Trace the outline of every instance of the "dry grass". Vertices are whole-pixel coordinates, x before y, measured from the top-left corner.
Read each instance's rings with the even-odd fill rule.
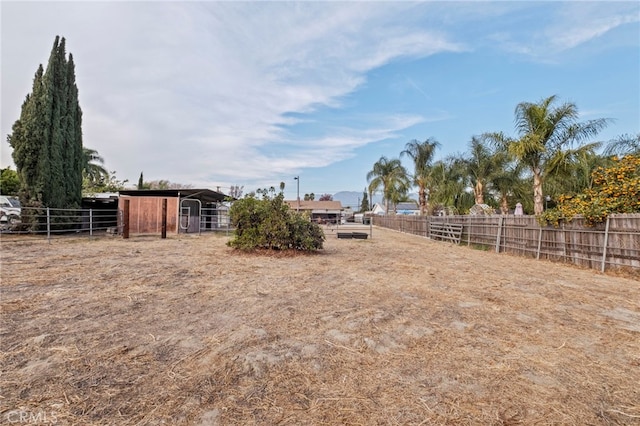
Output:
[[[321,254],[290,257],[238,254],[225,246],[226,237],[211,235],[167,239],[143,238],[43,243],[2,243],[0,423],[7,423],[17,412],[47,415],[59,424],[97,425],[338,424],[362,425],[381,424],[640,424],[640,281],[540,261],[483,252],[375,228],[373,240],[339,240],[330,234]]]

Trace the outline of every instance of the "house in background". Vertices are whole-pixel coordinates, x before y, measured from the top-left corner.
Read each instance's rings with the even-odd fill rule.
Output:
[[[129,200],[129,233],[136,234],[161,233],[162,229],[162,220],[163,200],[167,199],[166,228],[167,233],[196,233],[206,230],[213,230],[224,227],[228,221],[227,210],[220,204],[227,198],[225,194],[207,189],[169,189],[167,190],[123,190],[119,192],[118,210],[124,211],[125,201]],[[122,218],[118,217],[120,227]]]
[[[367,212],[367,214],[374,215],[385,215],[386,213],[384,206],[379,203],[375,203],[371,211],[369,212]]]
[[[414,200],[409,202],[402,202],[395,205],[389,205],[389,214],[404,215],[420,215],[420,210],[418,205]],[[384,205],[376,202],[370,212],[367,212],[368,215],[385,215],[386,213]]]
[[[395,205],[395,213],[398,215],[420,215],[420,210],[418,205],[414,200],[409,202],[402,202]]]
[[[343,208],[340,201],[326,201],[284,200],[291,210],[308,213],[312,221],[319,223],[340,223],[342,216]]]

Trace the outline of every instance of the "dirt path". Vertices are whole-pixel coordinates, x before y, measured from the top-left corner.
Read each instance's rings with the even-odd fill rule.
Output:
[[[18,244],[2,243],[0,425],[27,415],[50,423],[87,425],[368,424],[640,424],[640,282],[561,265],[469,249],[375,228],[373,240],[339,240],[329,233],[323,254],[279,257],[238,254],[225,246],[226,237],[212,235],[167,239],[145,238]]]

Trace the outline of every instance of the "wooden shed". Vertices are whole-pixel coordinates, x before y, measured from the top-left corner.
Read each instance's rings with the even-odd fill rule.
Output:
[[[166,226],[167,233],[196,233],[206,230],[211,230],[220,227],[221,219],[219,215],[221,204],[226,198],[225,194],[207,189],[171,189],[167,190],[123,190],[119,192],[118,208],[119,212],[119,224],[122,224],[125,202],[129,202],[129,233],[136,234],[161,233],[162,226],[163,200],[167,199]]]

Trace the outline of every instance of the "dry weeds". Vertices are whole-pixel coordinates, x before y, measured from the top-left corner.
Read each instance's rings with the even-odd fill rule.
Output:
[[[372,240],[339,240],[330,234],[321,254],[290,257],[238,254],[225,246],[225,236],[113,239],[18,243],[2,242],[0,424],[15,420],[17,413],[34,413],[58,424],[97,425],[364,424],[640,424],[640,281],[550,263],[480,251],[375,228]]]

